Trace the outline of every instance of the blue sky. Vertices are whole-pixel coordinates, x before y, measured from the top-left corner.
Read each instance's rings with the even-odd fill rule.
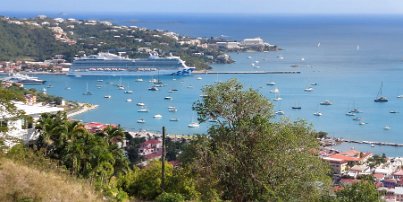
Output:
[[[226,13],[263,14],[403,14],[403,0],[0,0],[0,14],[5,11],[10,12],[64,12],[68,13],[97,12],[109,12],[158,13]]]

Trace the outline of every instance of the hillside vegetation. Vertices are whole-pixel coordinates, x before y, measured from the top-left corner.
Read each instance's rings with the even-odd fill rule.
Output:
[[[50,58],[57,53],[57,54],[64,53],[69,51],[69,47],[66,45],[56,41],[51,31],[48,29],[41,28],[24,25],[9,24],[9,23],[0,20],[0,60],[6,61],[11,60],[19,59],[30,60],[36,60],[41,61]]]
[[[5,158],[0,158],[0,201],[73,201],[102,201],[101,195],[97,194],[93,188],[89,184],[73,178],[66,175],[49,171],[45,172],[41,170],[21,164]]]

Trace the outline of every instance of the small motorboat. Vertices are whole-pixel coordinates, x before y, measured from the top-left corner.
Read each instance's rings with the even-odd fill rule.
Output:
[[[302,109],[302,107],[300,106],[293,106],[290,108],[298,110]]]
[[[276,82],[272,81],[269,82],[265,85],[272,86],[276,85]]]
[[[305,88],[304,91],[307,92],[312,92],[314,89],[311,87],[307,87],[309,88]]]
[[[281,110],[277,111],[274,113],[277,115],[285,115],[285,112]]]
[[[356,121],[361,121],[361,118],[359,117],[355,117],[351,120]]]
[[[138,118],[137,123],[144,123],[147,122],[143,119],[139,119]]]
[[[105,95],[104,98],[109,99],[113,96],[110,95]]]
[[[173,100],[173,97],[169,96],[164,97],[165,100]]]
[[[328,100],[327,100],[320,102],[320,105],[332,105],[332,102]]]
[[[390,126],[386,125],[384,128],[384,130],[390,130],[392,128]]]
[[[316,112],[314,113],[313,114],[313,115],[317,116],[321,116],[324,115],[320,112]]]
[[[126,99],[126,102],[132,102],[132,100],[133,99],[130,98]]]
[[[202,77],[198,77],[195,79],[199,80],[202,80]]]
[[[147,90],[151,91],[158,91],[159,90],[156,86],[153,86]]]
[[[169,121],[174,122],[180,121],[177,119],[179,118],[170,118]]]
[[[157,114],[152,117],[156,119],[161,119],[162,117],[162,115],[158,114]]]
[[[187,127],[192,128],[198,128],[200,126],[199,123],[195,122],[193,122],[187,125],[189,126]]]
[[[147,113],[148,111],[148,109],[146,108],[142,108],[137,110],[138,112]]]
[[[351,112],[348,112],[344,115],[349,116],[355,116],[355,113],[354,113],[350,111]]]
[[[145,103],[141,102],[140,102],[135,105],[139,106],[145,106]]]
[[[364,125],[368,124],[368,123],[361,121],[360,120],[359,125]]]
[[[168,109],[169,112],[177,112],[177,108],[173,106],[169,106]]]

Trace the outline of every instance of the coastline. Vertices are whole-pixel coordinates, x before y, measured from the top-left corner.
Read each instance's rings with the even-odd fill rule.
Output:
[[[96,109],[98,106],[99,105],[95,105],[87,103],[78,103],[80,107],[78,108],[80,109],[72,112],[67,112],[67,118],[72,118],[74,116],[90,111]]]

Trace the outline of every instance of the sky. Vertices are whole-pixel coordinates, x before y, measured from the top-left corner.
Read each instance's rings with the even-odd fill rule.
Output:
[[[113,13],[120,12],[143,13],[215,13],[230,14],[234,13],[249,14],[403,14],[403,0],[0,0],[0,16],[2,12],[36,12],[40,13],[53,12],[76,13],[90,12],[93,13]]]

